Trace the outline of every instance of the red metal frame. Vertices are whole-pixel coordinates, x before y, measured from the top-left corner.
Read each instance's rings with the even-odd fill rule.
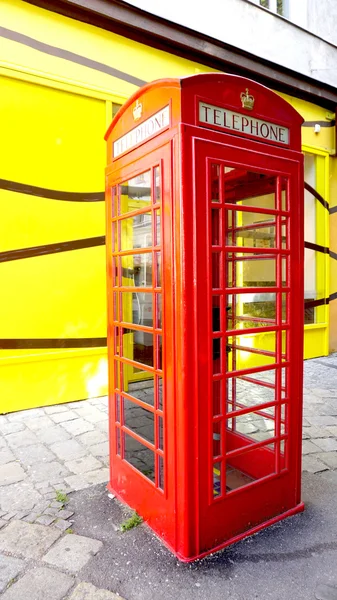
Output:
[[[110,411],[110,489],[139,513],[180,560],[190,561],[219,549],[303,509],[300,497],[301,451],[303,300],[303,162],[300,150],[301,117],[285,101],[266,88],[242,77],[208,74],[177,80],[164,80],[142,87],[119,111],[107,133],[109,163],[106,171],[109,381]],[[152,286],[143,287],[141,292],[153,296],[151,325],[136,321],[125,306],[125,298],[138,297],[140,287],[123,282],[123,266],[136,255],[152,255],[152,266],[159,251],[162,259],[162,287],[158,288],[153,267]],[[289,143],[267,142],[245,132],[233,131],[199,121],[199,101],[234,112],[233,123],[248,123],[250,117],[265,122],[288,128]],[[152,179],[150,203],[121,214],[113,212],[112,189],[118,196],[131,178],[150,170]],[[130,225],[132,217],[139,220],[140,215],[157,215],[161,208],[161,245],[122,249],[123,235],[136,235]],[[153,335],[153,353],[158,358],[158,335],[163,335],[163,363],[141,364],[120,350],[128,333],[133,341],[147,334]],[[139,368],[154,381],[153,406],[129,385],[125,373],[131,368]],[[243,299],[262,298],[273,314],[246,315]],[[242,279],[245,273],[258,273],[258,264],[269,265],[272,280],[262,283]],[[114,158],[114,143],[130,131],[135,142]],[[153,168],[161,168],[161,199],[153,198]],[[243,244],[254,229],[256,237],[272,239],[265,248]],[[248,88],[257,109],[241,105],[243,92]],[[162,297],[162,329],[157,328],[156,313],[160,293]],[[169,123],[159,123],[160,110],[169,105]],[[162,376],[164,401],[159,407],[157,379]],[[245,366],[242,356],[252,356],[259,364]],[[271,347],[260,345],[261,334],[269,335]],[[142,468],[144,455],[154,466],[154,471]],[[125,455],[125,439],[138,447]],[[153,423],[152,439],[143,422]],[[264,424],[265,430],[255,430],[257,421]],[[163,445],[160,439],[159,424],[163,427]],[[152,238],[157,232],[152,218]],[[164,480],[158,470],[163,464]]]

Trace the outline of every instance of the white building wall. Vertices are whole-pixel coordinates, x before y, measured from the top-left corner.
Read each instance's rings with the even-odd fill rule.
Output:
[[[337,87],[337,0],[288,0],[288,18],[281,17],[257,5],[260,0],[209,0],[205,3],[176,0],[128,0],[130,4],[211,37],[293,70]],[[326,39],[321,39],[323,35]]]

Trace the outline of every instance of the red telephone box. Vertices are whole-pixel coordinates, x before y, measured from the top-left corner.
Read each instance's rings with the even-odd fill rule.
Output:
[[[162,540],[181,560],[190,561],[219,549],[303,509],[300,493],[301,461],[303,300],[303,162],[300,143],[301,116],[281,97],[256,82],[236,76],[214,73],[178,79],[159,80],[138,90],[119,111],[107,132],[108,162],[106,177],[110,408],[110,490],[139,513]]]

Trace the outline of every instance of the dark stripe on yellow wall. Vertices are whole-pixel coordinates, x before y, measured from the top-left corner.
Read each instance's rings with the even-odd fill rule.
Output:
[[[107,337],[101,337],[99,338],[46,338],[38,339],[34,338],[30,339],[0,339],[0,349],[34,349],[67,348],[78,348],[101,347],[107,347]]]
[[[337,211],[337,206],[333,206],[335,207],[331,207],[329,210],[329,213],[332,214],[336,213]]]
[[[337,260],[337,253],[334,252],[330,250],[329,253],[330,257],[335,260]]]
[[[0,263],[46,255],[63,252],[93,247],[100,246],[105,244],[105,236],[98,236],[96,237],[57,243],[44,245],[33,247],[7,251],[0,253]]]
[[[3,179],[0,179],[0,189],[2,189],[14,192],[21,193],[44,198],[64,201],[77,202],[93,202],[104,201],[104,192],[70,192],[54,190],[11,181]]]
[[[77,54],[42,42],[18,32],[2,27],[0,27],[0,37],[2,37],[34,49],[40,52],[66,60],[101,72],[117,78],[139,87],[145,84],[147,82],[129,74],[114,68],[108,65]]]
[[[324,121],[319,120],[315,121],[305,121],[302,125],[302,127],[313,127],[318,124],[319,125],[322,127],[334,127],[336,123],[336,121],[335,120],[329,121]]]
[[[330,301],[336,300],[337,298],[337,292],[334,293],[329,295],[331,296],[329,297]]]
[[[317,243],[307,242],[305,240],[304,244],[305,248],[309,249],[326,254],[330,253],[329,252],[329,248],[322,245],[316,244]]]
[[[309,184],[306,182],[304,182],[304,188],[312,194],[328,211],[329,209],[329,205],[327,201]]]

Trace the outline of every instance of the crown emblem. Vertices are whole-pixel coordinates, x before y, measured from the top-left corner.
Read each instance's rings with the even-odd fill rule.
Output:
[[[240,95],[241,100],[242,104],[242,107],[247,109],[251,110],[254,108],[254,104],[255,100],[253,96],[249,94],[249,91],[247,87],[244,93],[243,91]]]
[[[143,107],[142,103],[139,103],[137,99],[136,104],[133,109],[133,117],[135,121],[139,120],[140,119],[142,115]]]

